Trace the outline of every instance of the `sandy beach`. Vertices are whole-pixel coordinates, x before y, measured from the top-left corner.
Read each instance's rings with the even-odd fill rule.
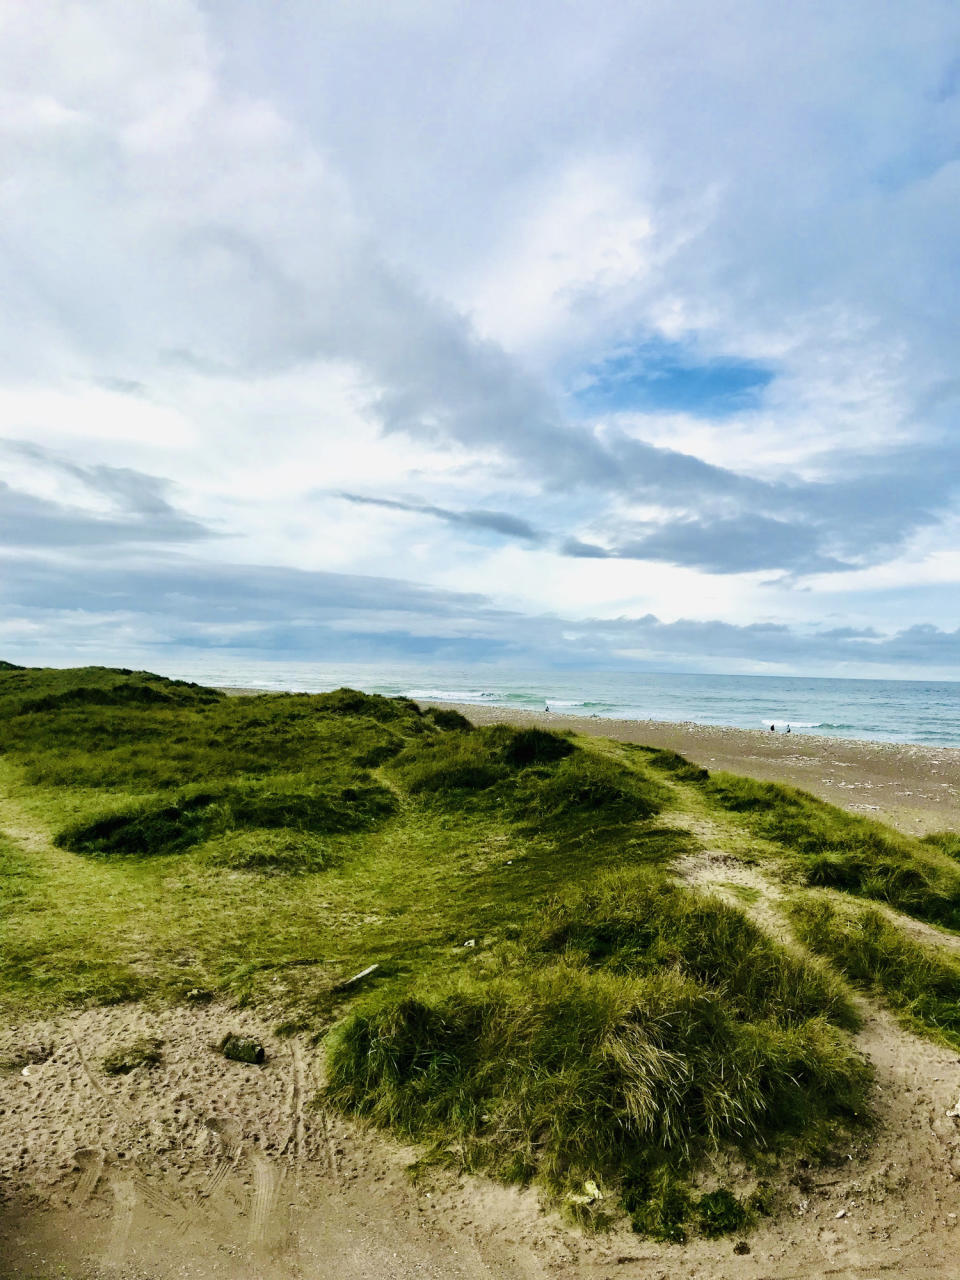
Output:
[[[852,740],[683,723],[568,716],[554,713],[516,711],[499,707],[479,707],[474,704],[442,704],[453,706],[477,725],[500,722],[539,726],[676,750],[711,771],[727,771],[797,786],[845,809],[886,822],[908,833],[920,835],[960,827],[960,748]]]

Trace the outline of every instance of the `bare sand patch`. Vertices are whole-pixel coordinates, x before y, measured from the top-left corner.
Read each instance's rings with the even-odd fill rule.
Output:
[[[960,1202],[960,1122],[948,1114],[960,1096],[960,1063],[954,1053],[917,1039],[869,1006],[859,1045],[876,1066],[882,1123],[875,1142],[838,1155],[833,1168],[796,1171],[785,1210],[750,1237],[750,1255],[735,1257],[731,1239],[672,1246],[643,1241],[622,1228],[590,1239],[540,1211],[536,1195],[443,1170],[416,1184],[405,1171],[413,1153],[311,1105],[323,1071],[318,1051],[302,1039],[277,1040],[256,1014],[218,1007],[161,1009],[121,1005],[11,1027],[0,1036],[0,1056],[33,1060],[0,1073],[0,1276],[171,1280],[175,1277],[281,1277],[485,1280],[495,1277],[650,1280],[840,1276],[859,1279],[889,1273],[912,1278],[956,1275]],[[162,1061],[121,1076],[105,1076],[100,1065],[105,1054],[141,1034],[162,1041]],[[226,1028],[263,1038],[269,1056],[262,1067],[226,1061],[214,1046]]]

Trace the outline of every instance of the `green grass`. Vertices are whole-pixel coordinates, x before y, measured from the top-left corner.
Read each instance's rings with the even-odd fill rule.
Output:
[[[574,753],[576,748],[567,738],[535,729],[519,730],[502,724],[458,734],[452,741],[431,739],[413,742],[395,763],[397,774],[411,794],[423,793],[435,796],[439,803],[459,803],[465,793],[479,793],[513,778],[527,766],[554,763]]]
[[[955,859],[960,859],[960,833],[948,831],[931,833],[921,838],[920,843],[937,849]]]
[[[429,970],[473,965],[538,908],[543,896],[582,876],[586,830],[578,814],[538,831],[516,794],[528,785],[537,796],[566,760],[580,760],[582,779],[592,777],[592,757],[562,736],[509,730],[473,732],[462,717],[351,691],[232,699],[156,677],[91,669],[72,672],[0,671],[0,774],[0,826],[29,827],[38,837],[30,852],[9,838],[0,847],[0,1008],[12,1013],[143,998],[182,999],[191,991],[283,1003],[300,1022],[331,1015],[330,992],[344,976],[379,962],[378,984],[392,990]],[[470,803],[406,785],[407,769],[461,753],[501,764],[508,785]],[[651,806],[635,806],[612,822],[619,842],[591,852],[591,868],[615,861],[666,864],[695,845],[682,831],[659,829],[641,817]],[[481,942],[473,956],[461,944],[472,936]]]
[[[960,865],[944,848],[957,838],[949,835],[919,840],[869,820],[848,813],[795,788],[719,773],[701,785],[710,802],[741,819],[756,835],[784,849],[806,885],[830,888],[888,903],[911,915],[960,929]]]
[[[867,1072],[840,1029],[854,1020],[837,982],[763,940],[735,909],[679,888],[663,887],[644,870],[614,876],[586,895],[553,905],[549,921],[531,926],[510,961],[489,974],[421,986],[401,999],[372,1000],[338,1028],[331,1050],[327,1102],[433,1147],[434,1156],[509,1180],[537,1181],[552,1197],[583,1212],[581,1187],[593,1181],[631,1210],[638,1230],[653,1231],[649,1215],[666,1179],[686,1208],[673,1226],[684,1233],[706,1213],[708,1230],[716,1230],[730,1204],[723,1196],[704,1207],[684,1192],[686,1179],[705,1157],[733,1147],[743,1158],[822,1134],[824,1127],[855,1123],[866,1111]],[[765,966],[757,982],[733,994],[748,965],[720,939],[730,929]],[[791,994],[781,1007],[763,977]],[[730,1229],[739,1229],[746,1218],[730,1212]]]
[[[693,763],[679,753],[669,749],[640,746],[636,744],[621,744],[623,750],[630,754],[642,757],[648,766],[669,775],[678,781],[701,782],[706,781],[710,776],[708,770]]]
[[[786,1025],[798,1025],[810,1017],[824,1016],[844,1027],[856,1027],[856,1018],[841,983],[823,968],[785,950],[740,911],[717,898],[691,892],[650,871],[611,874],[572,899],[560,898],[548,903],[530,938],[531,954],[575,959],[579,965],[625,974],[651,973],[671,969],[723,995],[729,1015],[747,1021],[767,1019]]]
[[[791,903],[790,914],[799,938],[813,951],[828,958],[840,972],[880,996],[886,1003],[906,1017],[913,1029],[960,1049],[960,958],[947,950],[917,942],[879,909],[831,902],[826,896],[806,894]]]
[[[389,817],[397,808],[393,792],[365,777],[357,777],[350,787],[312,787],[306,779],[276,779],[271,786],[244,784],[213,791],[204,790],[178,795],[171,800],[145,804],[65,827],[55,838],[56,845],[92,857],[140,857],[179,852],[221,833],[248,827],[265,831],[281,828],[324,834],[368,829]]]
[[[730,852],[798,880],[890,902],[932,920],[953,923],[960,898],[960,839],[947,833],[921,842],[833,809],[799,792],[706,772],[672,752],[501,725],[474,729],[457,713],[354,692],[236,698],[144,673],[87,668],[69,672],[0,667],[0,1011],[10,1019],[109,1002],[221,1000],[267,1006],[284,1027],[329,1036],[330,1103],[424,1144],[425,1156],[522,1182],[533,1181],[576,1216],[599,1223],[619,1205],[639,1231],[666,1239],[744,1230],[762,1206],[738,1185],[703,1188],[700,1175],[719,1153],[760,1169],[784,1151],[821,1152],[866,1115],[867,1072],[851,1047],[855,1020],[845,981],[825,964],[761,930],[740,908],[673,883],[672,868],[701,849],[689,828],[709,825]],[[925,970],[904,939],[880,935],[872,953],[860,942],[841,965],[834,935],[821,923],[808,942],[854,981],[870,983],[921,1024],[952,1036],[953,961]],[[373,963],[377,972],[357,989],[342,982]],[[732,888],[749,908],[758,892]]]

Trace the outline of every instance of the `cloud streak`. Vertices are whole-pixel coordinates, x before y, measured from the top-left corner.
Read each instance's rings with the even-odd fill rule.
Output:
[[[633,618],[572,618],[502,609],[482,595],[425,588],[399,579],[303,571],[234,563],[214,564],[167,558],[107,568],[92,561],[81,566],[14,556],[6,558],[0,596],[8,613],[16,612],[30,644],[17,643],[18,628],[0,625],[0,639],[8,656],[28,658],[38,643],[57,653],[115,652],[118,640],[132,648],[157,646],[158,651],[192,649],[303,658],[322,651],[329,660],[400,657],[450,661],[544,661],[613,667],[632,660],[654,669],[695,667],[709,653],[711,667],[760,665],[766,670],[788,670],[800,664],[814,670],[886,669],[897,664],[940,671],[960,662],[960,631],[913,624],[885,636],[869,628],[830,627],[813,630],[772,623],[736,625],[713,619],[664,621],[651,614]]]
[[[545,535],[527,521],[504,512],[480,510],[459,511],[430,504],[360,495],[341,491],[333,494],[335,498],[360,506],[367,506],[431,517],[460,527],[495,534],[533,544],[539,544],[545,542]]]
[[[197,541],[211,537],[211,531],[202,523],[164,507],[157,511],[136,511],[123,518],[112,518],[15,490],[0,481],[0,548],[109,548],[115,553],[121,553],[125,547],[148,543],[165,544]]]

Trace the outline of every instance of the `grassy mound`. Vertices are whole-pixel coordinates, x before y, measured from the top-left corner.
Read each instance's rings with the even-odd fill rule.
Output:
[[[691,762],[681,754],[670,749],[647,747],[631,744],[623,744],[623,749],[629,753],[641,756],[649,767],[672,776],[678,781],[701,782],[706,781],[710,776],[708,770]]]
[[[225,817],[216,797],[206,793],[199,793],[170,804],[157,804],[106,815],[87,822],[68,826],[57,834],[54,841],[57,846],[90,856],[148,856],[177,852],[201,841],[210,833],[216,820],[215,815]]]
[[[452,739],[431,740],[413,743],[396,762],[398,776],[410,793],[434,795],[440,802],[461,803],[465,792],[480,792],[508,779],[527,766],[551,764],[570,755],[577,749],[566,737],[536,729],[516,729],[502,725],[464,731],[458,724],[460,732]]]
[[[189,682],[169,679],[146,672],[132,672],[128,670],[96,667],[63,670],[22,668],[3,663],[0,667],[0,716],[5,718],[82,706],[149,706],[184,707],[214,704],[224,699],[223,693]]]
[[[784,1014],[758,981],[749,991],[730,995],[742,969],[740,956],[719,947],[712,965],[697,962],[694,934],[716,940],[724,919],[740,913],[677,888],[660,893],[647,875],[611,879],[596,893],[553,906],[550,919],[501,973],[382,1003],[351,1015],[330,1046],[327,1102],[433,1146],[434,1153],[513,1181],[536,1180],[555,1197],[584,1211],[584,1184],[596,1184],[606,1197],[620,1195],[638,1230],[659,1232],[658,1215],[680,1234],[696,1223],[699,1207],[683,1183],[708,1154],[731,1148],[748,1158],[763,1149],[861,1117],[867,1073],[836,1025],[850,1023],[851,1012],[831,980],[753,935],[746,920],[739,927],[781,987],[792,992],[791,1009]],[[617,903],[627,894],[631,906],[618,912]]]
[[[550,829],[566,826],[610,827],[644,820],[661,811],[666,799],[666,792],[653,779],[624,767],[617,762],[580,751],[564,760],[552,770],[531,770],[518,781],[512,800],[516,816],[527,824]]]
[[[426,710],[425,715],[432,724],[441,729],[450,730],[471,731],[473,727],[468,719],[456,710],[449,708],[430,707]]]
[[[555,954],[585,966],[620,973],[650,973],[670,968],[722,995],[730,1015],[748,1021],[766,1019],[792,1026],[822,1015],[842,1026],[855,1027],[856,1018],[841,983],[825,970],[783,949],[739,910],[713,897],[690,892],[651,872],[608,875],[573,901],[559,898],[547,904],[537,928],[530,936],[531,950],[537,954]]]
[[[331,692],[314,695],[296,695],[301,698],[309,698],[310,704],[318,713],[329,716],[360,716],[382,724],[406,721],[408,728],[423,721],[423,714],[416,703],[407,698],[368,694],[348,688],[342,688]]]
[[[282,827],[275,830],[234,830],[215,837],[206,843],[200,851],[200,855],[210,866],[239,871],[266,873],[306,874],[326,870],[335,861],[328,842],[311,833]]]
[[[948,952],[924,945],[907,935],[897,924],[877,909],[833,904],[824,897],[807,894],[793,902],[790,913],[798,935],[808,948],[828,958],[842,973],[871,990],[908,1018],[914,1028],[960,1049],[960,958]]]
[[[892,904],[904,912],[956,928],[960,927],[960,866],[932,842],[925,843],[872,821],[849,814],[798,789],[719,773],[703,785],[705,793],[715,804],[742,817],[756,834],[783,847],[795,859],[806,884],[836,889]]]
[[[500,725],[460,733],[456,738],[419,742],[409,747],[395,762],[397,776],[408,791],[443,806],[460,808],[474,797],[479,805],[494,806],[530,827],[560,835],[565,827],[575,831],[614,827],[647,819],[661,810],[667,796],[662,786],[644,772],[577,747],[568,737],[537,729],[517,729]]]
[[[376,767],[402,750],[407,741],[424,734],[437,738],[444,732],[410,703],[343,690],[333,694],[226,698],[218,692],[136,673],[103,672],[95,682],[87,668],[77,672],[0,672],[0,749],[17,758],[33,784],[60,787],[90,787],[147,791],[243,777],[302,772],[346,778],[352,770]]]
[[[381,785],[367,782],[341,788],[284,789],[279,787],[237,786],[215,793],[201,791],[180,797],[172,803],[145,805],[69,826],[55,836],[57,846],[89,856],[151,856],[179,852],[203,841],[218,832],[241,828],[291,828],[316,833],[355,832],[372,826],[394,813],[397,804],[393,793]]]

